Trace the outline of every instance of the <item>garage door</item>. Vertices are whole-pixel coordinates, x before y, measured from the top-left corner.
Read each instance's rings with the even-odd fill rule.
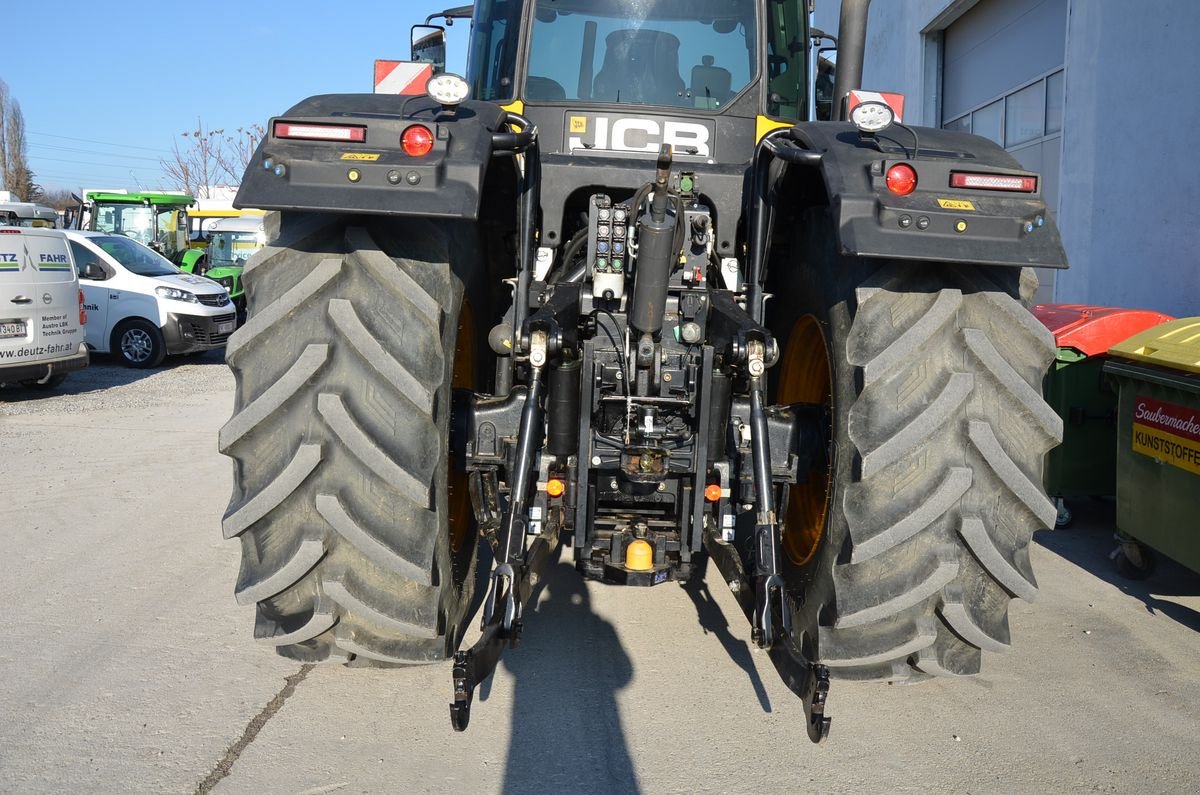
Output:
[[[944,30],[942,53],[942,126],[987,137],[1004,146],[1026,168],[1040,172],[1047,205],[1053,210],[1057,210],[1062,142],[1062,121],[1065,49],[1068,0],[981,0]],[[1054,270],[1038,270],[1042,285],[1037,298],[1044,303],[1053,300]]]

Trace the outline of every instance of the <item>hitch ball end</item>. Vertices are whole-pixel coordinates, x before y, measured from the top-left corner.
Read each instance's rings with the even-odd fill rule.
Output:
[[[653,548],[650,543],[642,539],[636,539],[626,547],[625,566],[629,571],[649,571],[654,568],[653,557]]]

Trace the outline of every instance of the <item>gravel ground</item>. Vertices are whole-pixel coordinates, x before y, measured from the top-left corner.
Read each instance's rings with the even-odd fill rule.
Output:
[[[80,413],[119,407],[135,408],[162,405],[201,406],[210,396],[233,389],[233,376],[224,362],[224,349],[216,349],[197,354],[168,357],[161,367],[143,370],[124,367],[114,356],[93,353],[89,368],[69,374],[61,386],[49,391],[13,386],[0,387],[0,417],[36,414]]]

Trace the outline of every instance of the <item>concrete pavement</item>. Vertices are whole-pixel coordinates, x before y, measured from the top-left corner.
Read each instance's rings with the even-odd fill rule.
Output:
[[[1012,604],[1013,653],[987,656],[980,678],[907,687],[834,683],[828,704],[833,734],[821,747],[807,742],[800,705],[778,680],[767,658],[748,647],[749,630],[725,587],[624,589],[581,582],[565,559],[550,572],[520,649],[510,652],[476,704],[469,731],[455,735],[448,722],[449,668],[440,665],[402,670],[299,666],[252,641],[253,611],[234,604],[238,543],[222,541],[219,522],[230,488],[230,463],[216,453],[216,432],[232,406],[232,377],[210,368],[211,393],[180,407],[178,385],[214,361],[163,369],[140,381],[136,406],[86,395],[57,397],[33,413],[8,412],[0,394],[0,541],[3,644],[0,663],[0,792],[193,792],[204,783],[221,793],[426,792],[630,792],[663,793],[1192,791],[1200,774],[1195,748],[1200,709],[1200,576],[1166,561],[1145,584],[1120,580],[1109,561],[1112,505],[1100,502],[1077,503],[1075,528],[1039,536],[1032,555],[1043,593],[1037,605]]]

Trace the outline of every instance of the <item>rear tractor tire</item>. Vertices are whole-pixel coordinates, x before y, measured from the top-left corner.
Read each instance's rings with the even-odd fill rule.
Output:
[[[807,658],[821,662],[838,678],[910,681],[930,675],[970,675],[980,671],[981,651],[1002,652],[1009,648],[1008,604],[1013,597],[1034,600],[1037,589],[1028,554],[1033,531],[1053,526],[1057,510],[1041,486],[1044,454],[1061,440],[1062,423],[1040,394],[1042,378],[1055,353],[1052,337],[1021,303],[1030,286],[1019,269],[864,260],[836,255],[827,217],[819,213],[808,219],[808,246],[792,287],[799,299],[781,364],[777,403],[825,402],[831,405],[832,433],[829,472],[785,491],[782,507],[785,565],[797,636]]]
[[[266,225],[273,242],[253,257],[243,274],[250,306],[247,321],[230,339],[226,355],[237,381],[235,412],[220,434],[220,449],[235,460],[235,485],[223,524],[224,536],[240,540],[243,561],[234,594],[240,604],[257,604],[256,639],[276,646],[281,655],[307,662],[328,660],[406,664],[440,661],[453,653],[461,637],[472,590],[475,543],[449,444],[451,388],[465,381],[455,365],[472,357],[455,354],[464,305],[462,281],[450,270],[447,236],[438,228],[417,221],[378,226],[338,217],[271,214]]]

